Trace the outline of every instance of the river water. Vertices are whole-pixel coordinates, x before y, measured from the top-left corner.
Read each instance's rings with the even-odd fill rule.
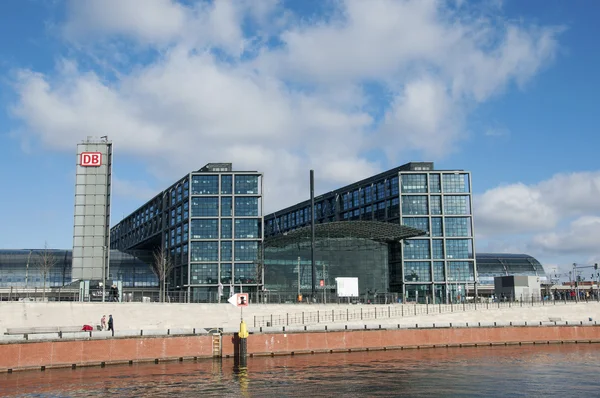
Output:
[[[261,397],[361,397],[365,396],[452,397],[595,397],[600,396],[600,345],[592,344],[566,345],[453,348],[304,355],[258,358],[248,358],[247,369],[236,368],[233,360],[161,363],[68,369],[58,369],[0,374],[0,396],[45,397],[88,397],[109,396],[120,397],[209,396],[232,397],[244,396]]]

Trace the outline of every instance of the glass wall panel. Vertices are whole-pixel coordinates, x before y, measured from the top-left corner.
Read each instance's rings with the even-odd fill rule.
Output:
[[[469,193],[469,181],[468,174],[443,174],[443,189],[445,193]]]
[[[430,251],[429,240],[425,239],[408,239],[404,241],[403,251],[404,249],[404,259],[427,259],[431,258]]]
[[[444,255],[443,240],[439,239],[435,239],[431,241],[433,242],[432,243],[433,259],[444,259],[445,257]]]
[[[192,217],[218,217],[218,197],[193,197],[192,200],[192,210],[191,208]]]
[[[235,244],[235,251],[234,255],[235,257],[235,261],[256,261],[258,258],[258,242],[246,241],[236,241]]]
[[[218,284],[218,264],[214,263],[209,263],[207,264],[191,264],[190,268],[191,270],[190,274],[191,276],[191,284]]]
[[[221,216],[230,217],[232,216],[232,197],[222,197],[221,200]]]
[[[403,225],[419,229],[425,231],[429,234],[429,218],[425,217],[403,217],[402,222]]]
[[[405,271],[405,282],[431,282],[431,266],[430,262],[409,261],[405,261],[404,265]]]
[[[256,264],[250,263],[234,263],[234,274],[235,284],[255,284],[257,279],[256,276]]]
[[[474,281],[474,277],[473,262],[467,261],[448,261],[448,281]]]
[[[428,215],[428,205],[427,196],[410,195],[402,195],[402,211],[404,215]]]
[[[221,175],[221,194],[232,194],[232,176],[230,175]]]
[[[430,202],[431,200],[430,206],[431,214],[434,215],[441,215],[442,213],[441,196],[434,195],[436,196],[430,196]]]
[[[452,237],[463,237],[472,236],[471,229],[471,221],[469,217],[445,217],[445,236]]]
[[[218,242],[214,241],[207,241],[205,242],[191,242],[190,250],[191,260],[192,262],[199,261],[218,261]]]
[[[257,197],[235,197],[235,216],[258,216],[259,212],[259,201]]]
[[[402,183],[402,193],[427,193],[427,174],[404,174],[401,179]]]
[[[429,187],[430,193],[441,193],[440,175],[438,174],[429,174]]]
[[[221,244],[221,261],[232,261],[232,242],[230,241],[222,241]]]
[[[259,194],[258,185],[258,176],[252,175],[235,175],[235,194]]]
[[[231,239],[232,237],[232,219],[222,219],[221,222],[221,238],[226,239]]]
[[[218,185],[219,179],[219,175],[192,175],[192,195],[214,195],[218,194],[219,190]]]
[[[260,219],[235,219],[235,238],[260,238]]]
[[[434,281],[438,282],[441,281],[445,281],[445,266],[443,261],[435,261],[433,262],[434,274]]]
[[[443,219],[440,217],[432,217],[431,222],[432,226],[431,230],[432,228],[431,236],[435,237],[439,237],[443,236]]]
[[[469,196],[453,195],[444,196],[444,213],[447,215],[471,215],[471,210],[470,205]]]
[[[228,263],[222,263],[220,272],[221,278],[221,283],[225,285],[227,284],[231,284],[232,282],[232,264]]]
[[[469,259],[473,258],[473,254],[472,239],[446,239],[446,259]]]
[[[218,239],[218,219],[191,219],[191,229],[192,239]]]

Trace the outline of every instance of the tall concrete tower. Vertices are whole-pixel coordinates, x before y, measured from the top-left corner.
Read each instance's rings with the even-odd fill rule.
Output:
[[[86,141],[77,145],[74,221],[72,274],[73,281],[102,281],[104,285],[108,275],[110,244],[110,207],[112,163],[112,143],[106,136],[99,139],[88,137]]]

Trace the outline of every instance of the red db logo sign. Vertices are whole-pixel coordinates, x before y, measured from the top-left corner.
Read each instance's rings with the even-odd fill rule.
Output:
[[[101,165],[102,163],[102,153],[100,152],[84,152],[80,154],[80,165],[84,167],[96,167]]]

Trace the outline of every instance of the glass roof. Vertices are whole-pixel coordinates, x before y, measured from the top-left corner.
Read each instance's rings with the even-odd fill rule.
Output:
[[[418,229],[398,224],[375,221],[343,221],[339,222],[333,222],[315,225],[315,239],[324,239],[347,238],[365,239],[388,243],[393,242],[412,237],[423,236],[427,234],[426,232]],[[279,247],[311,240],[311,227],[307,226],[277,236],[265,238],[265,247]]]

